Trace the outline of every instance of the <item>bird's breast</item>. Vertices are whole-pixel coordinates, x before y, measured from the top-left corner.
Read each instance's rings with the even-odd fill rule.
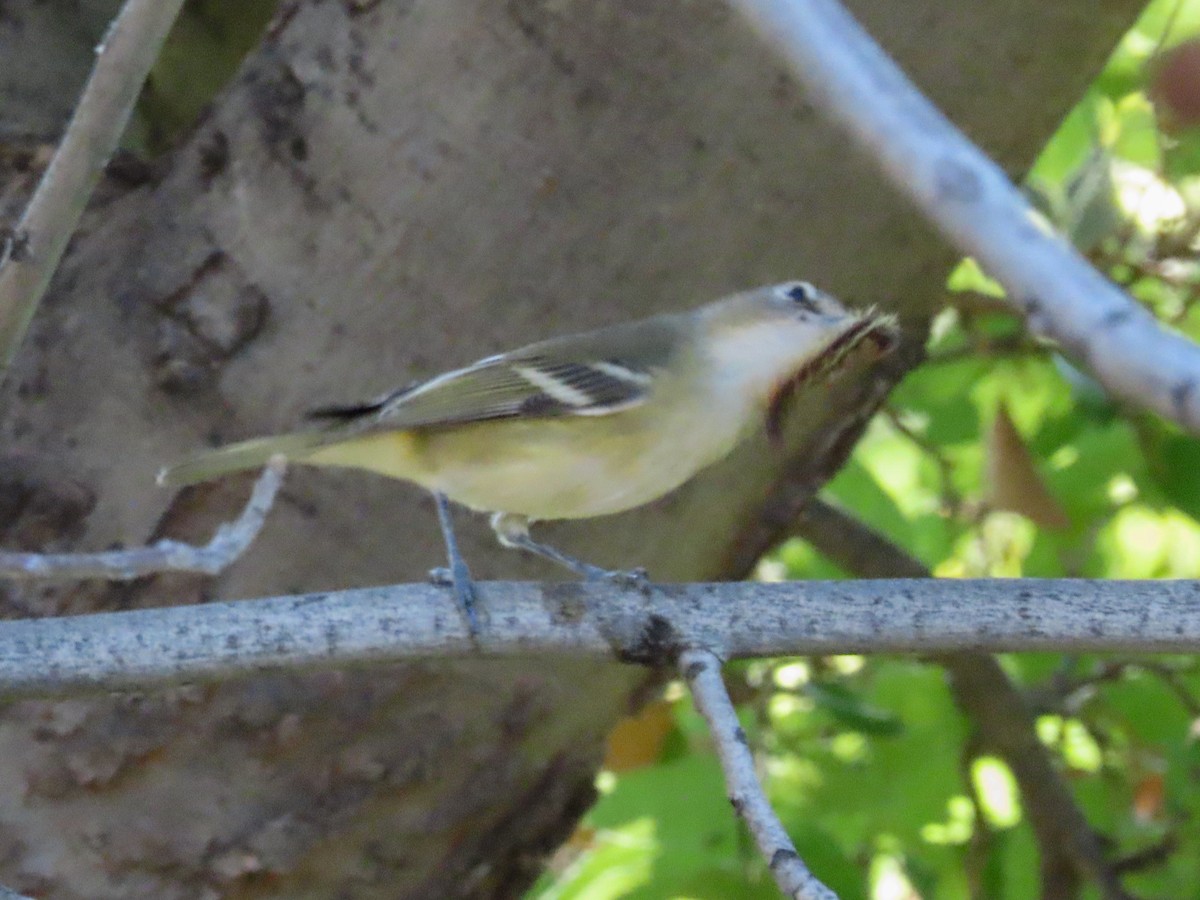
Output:
[[[474,509],[515,513],[534,519],[575,519],[616,513],[648,503],[682,485],[699,471],[728,454],[739,438],[740,423],[727,422],[709,403],[699,402],[690,405],[644,406],[602,417],[496,421],[425,434],[422,456],[428,467],[423,483]]]

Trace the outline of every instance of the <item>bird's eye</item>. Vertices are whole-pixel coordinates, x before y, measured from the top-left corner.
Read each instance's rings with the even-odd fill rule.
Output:
[[[806,282],[795,282],[785,287],[783,292],[786,297],[803,308],[815,311],[816,303],[819,293],[814,286]]]
[[[800,282],[788,288],[786,293],[789,298],[798,302],[808,301],[813,297],[813,287],[809,284],[804,282]]]

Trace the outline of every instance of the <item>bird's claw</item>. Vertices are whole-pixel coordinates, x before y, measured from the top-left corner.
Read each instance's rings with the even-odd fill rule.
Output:
[[[644,594],[648,592],[650,582],[647,570],[643,567],[637,567],[631,570],[612,570],[598,569],[588,573],[588,580],[603,581],[608,581],[620,587],[637,591]]]

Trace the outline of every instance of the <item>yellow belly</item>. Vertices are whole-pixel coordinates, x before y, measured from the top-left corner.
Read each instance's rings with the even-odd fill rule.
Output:
[[[441,491],[457,502],[480,511],[513,513],[535,519],[583,518],[620,512],[649,502],[681,485],[704,467],[728,454],[738,436],[712,428],[696,429],[696,416],[681,416],[679,422],[663,422],[643,407],[593,419],[583,417],[531,420],[501,420],[429,430],[369,434],[317,450],[304,462],[360,468],[411,481],[429,489]]]

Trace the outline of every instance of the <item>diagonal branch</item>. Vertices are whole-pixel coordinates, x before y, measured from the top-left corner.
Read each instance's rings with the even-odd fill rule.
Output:
[[[809,543],[820,553],[847,573],[858,578],[901,578],[924,579],[932,577],[930,570],[918,559],[880,533],[842,509],[817,497],[808,502],[798,515],[793,530],[796,535]]]
[[[8,245],[20,244],[20,252],[13,252],[0,270],[0,378],[10,365],[102,171],[115,150],[143,84],[184,0],[128,0],[113,22],[103,42],[98,47],[95,67],[55,154]]]
[[[1057,341],[1114,395],[1134,401],[1200,434],[1200,348],[1179,335],[1164,330],[1150,314],[1094,269],[1067,242],[1050,232],[1005,174],[929,102],[836,0],[734,0],[767,39],[780,48],[813,102],[841,124],[875,160],[896,187],[909,196],[960,250],[975,257],[1006,289],[1010,303],[1026,316],[1033,332]]]
[[[797,853],[794,845],[769,803],[755,770],[754,758],[721,675],[721,660],[708,649],[689,649],[680,654],[678,665],[691,690],[696,708],[704,718],[713,736],[729,793],[729,800],[737,814],[746,824],[780,889],[793,900],[836,900],[836,895],[810,872]]]
[[[1020,786],[1023,804],[1041,848],[1043,895],[1050,897],[1077,897],[1081,876],[1096,884],[1104,900],[1122,900],[1127,897],[1112,866],[1106,861],[1099,837],[1091,827],[1037,735],[1032,713],[999,664],[984,654],[940,654],[932,658],[947,670],[955,702],[977,729],[984,749],[1004,758]]]

